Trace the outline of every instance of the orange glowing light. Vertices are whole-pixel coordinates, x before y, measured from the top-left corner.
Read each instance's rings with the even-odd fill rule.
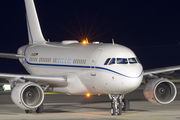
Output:
[[[90,97],[91,96],[89,92],[88,94],[87,92],[86,97]]]
[[[87,44],[87,40],[83,40],[82,43],[82,44],[86,45]]]

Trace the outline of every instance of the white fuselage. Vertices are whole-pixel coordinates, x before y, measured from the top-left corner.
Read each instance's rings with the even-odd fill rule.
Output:
[[[143,77],[143,70],[142,66],[139,62],[131,64],[129,61],[127,64],[117,64],[117,58],[126,58],[128,61],[128,58],[136,58],[136,55],[128,48],[121,45],[105,44],[89,44],[85,45],[78,43],[70,44],[66,45],[55,43],[56,44],[50,43],[45,44],[35,45],[26,45],[18,49],[18,54],[25,55],[25,58],[20,58],[21,62],[28,72],[33,75],[47,75],[56,76],[69,75],[67,82],[69,83],[68,86],[63,88],[59,87],[54,87],[52,91],[57,92],[71,94],[84,94],[88,92],[92,94],[124,94],[134,90],[140,85]],[[115,63],[110,65],[111,64],[104,65],[108,58],[112,59],[112,57],[116,59]]]

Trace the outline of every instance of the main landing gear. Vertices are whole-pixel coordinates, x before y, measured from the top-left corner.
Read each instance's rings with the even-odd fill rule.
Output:
[[[42,113],[43,111],[43,103],[37,108],[36,109],[36,113]],[[28,114],[33,112],[33,110],[25,110],[25,114],[26,112]]]
[[[125,96],[118,94],[109,94],[110,99],[112,100],[111,103],[111,115],[116,115],[117,112],[117,115],[121,115],[122,114],[122,110],[125,111],[129,111],[129,109],[130,105],[128,100],[123,97]]]

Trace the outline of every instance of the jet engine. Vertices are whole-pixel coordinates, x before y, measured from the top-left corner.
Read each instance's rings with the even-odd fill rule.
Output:
[[[153,79],[148,82],[145,87],[144,91],[144,95],[148,101],[149,100],[151,103],[156,104],[168,104],[170,103],[175,99],[177,92],[176,86],[169,80],[164,78],[155,78],[157,79]]]
[[[35,109],[35,108],[39,107],[42,103],[44,99],[44,92],[41,87],[37,84],[32,82],[26,82],[24,83],[20,83],[16,85],[13,89],[11,93],[11,98],[12,100],[16,105],[22,109],[27,110]]]

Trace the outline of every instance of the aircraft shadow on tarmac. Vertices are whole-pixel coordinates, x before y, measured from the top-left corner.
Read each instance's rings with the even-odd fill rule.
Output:
[[[71,111],[67,111],[66,111],[58,109],[46,109],[42,112],[45,113],[66,113],[67,112],[67,113]]]
[[[46,108],[48,109],[44,109],[44,113],[65,113],[65,112],[69,113],[75,111],[73,110],[87,109],[88,112],[88,109],[91,111],[90,109],[95,109],[97,111],[106,111],[106,112],[110,111],[109,107],[107,106],[108,107],[96,106],[90,106],[90,105],[94,103],[89,104],[89,106],[87,106],[87,104],[80,104],[74,103],[76,104],[64,104],[60,105],[58,104],[50,105],[46,105]],[[149,110],[135,109],[130,109],[129,111],[137,112],[139,111],[143,112],[147,112]],[[103,103],[105,103],[104,101]]]

